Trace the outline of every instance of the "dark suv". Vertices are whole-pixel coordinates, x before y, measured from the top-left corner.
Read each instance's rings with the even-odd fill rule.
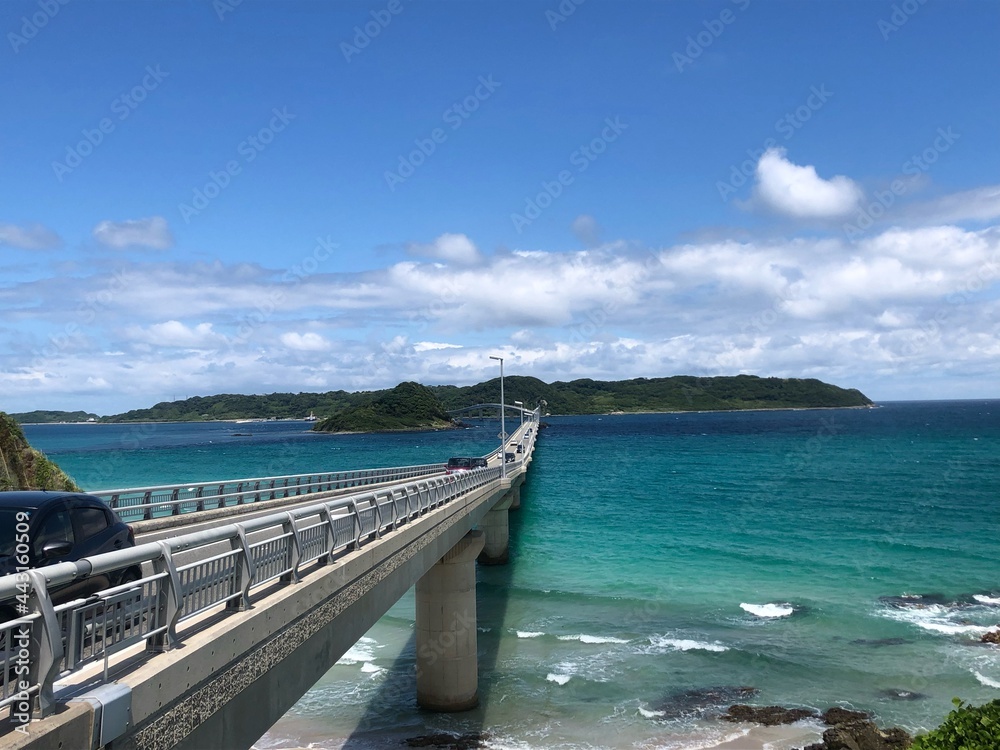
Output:
[[[0,492],[0,576],[15,573],[24,560],[18,560],[17,542],[27,534],[27,567],[36,568],[60,562],[73,561],[135,545],[134,532],[99,498],[80,493],[44,491]],[[142,575],[139,565],[107,573],[89,576],[72,582],[49,592],[55,604],[86,597],[101,590],[140,579]],[[15,618],[10,602],[0,602],[0,623]]]

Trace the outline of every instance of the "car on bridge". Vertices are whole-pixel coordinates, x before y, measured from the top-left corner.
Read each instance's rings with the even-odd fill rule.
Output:
[[[134,530],[120,519],[116,513],[99,498],[81,493],[50,491],[0,491],[0,576],[18,572],[18,568],[37,568],[62,562],[70,562],[103,553],[135,546]],[[107,573],[83,577],[49,592],[55,604],[87,597],[105,589],[139,580],[143,576],[138,565]],[[16,618],[13,601],[0,602],[0,623]]]
[[[487,459],[482,457],[451,457],[446,464],[446,474],[452,474],[457,472],[480,468],[486,468],[488,465]]]

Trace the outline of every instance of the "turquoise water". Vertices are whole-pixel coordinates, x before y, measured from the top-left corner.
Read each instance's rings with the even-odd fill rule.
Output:
[[[1000,697],[1000,649],[977,644],[980,633],[1000,622],[1000,401],[889,403],[879,409],[548,417],[522,497],[522,509],[512,514],[511,565],[478,570],[481,707],[448,717],[419,712],[413,698],[412,594],[404,598],[261,742],[258,747],[381,747],[394,738],[440,730],[491,730],[497,748],[706,747],[743,729],[713,721],[717,706],[734,701],[736,687],[754,687],[753,702],[811,706],[848,705],[872,711],[884,723],[916,728],[939,724],[955,695],[977,703]],[[55,426],[27,428],[27,436],[88,488],[440,461],[451,455],[492,449],[495,424],[455,433],[364,436],[306,436],[299,425],[268,425],[252,438],[231,437],[248,426],[162,425],[134,451],[121,444],[118,426]],[[114,460],[122,467],[117,482],[92,482]]]

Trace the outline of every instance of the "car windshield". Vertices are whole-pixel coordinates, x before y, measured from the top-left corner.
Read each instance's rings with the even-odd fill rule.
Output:
[[[16,537],[17,513],[26,511],[24,508],[2,507],[0,510],[0,557],[5,557],[13,555],[15,551]]]

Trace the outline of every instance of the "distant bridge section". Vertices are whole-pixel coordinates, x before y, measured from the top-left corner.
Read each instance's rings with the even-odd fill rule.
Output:
[[[534,410],[526,409],[509,403],[505,404],[495,403],[483,403],[457,409],[449,410],[446,413],[453,416],[458,416],[470,414],[475,414],[479,416],[483,416],[488,412],[495,411],[498,415],[503,408],[509,413],[519,414],[526,418],[535,413]]]

